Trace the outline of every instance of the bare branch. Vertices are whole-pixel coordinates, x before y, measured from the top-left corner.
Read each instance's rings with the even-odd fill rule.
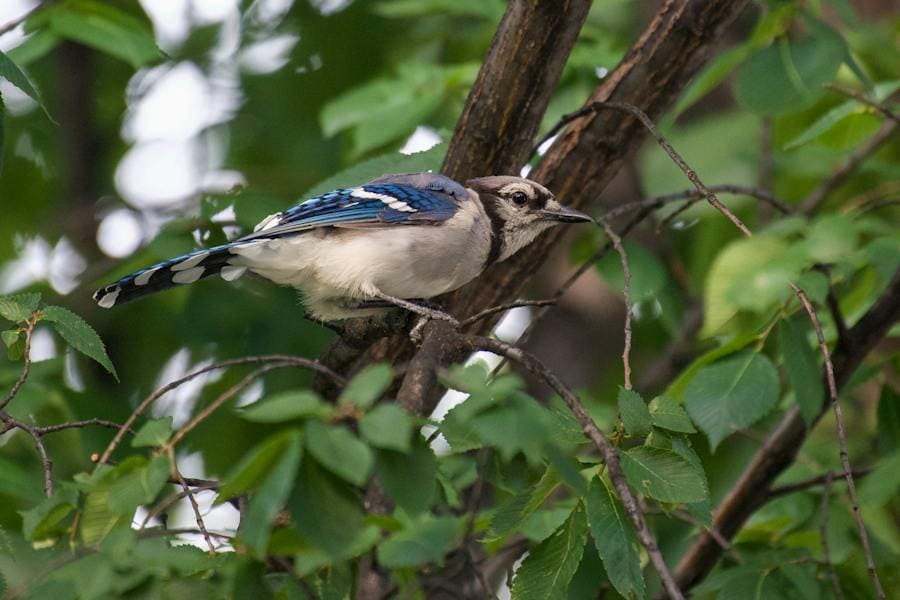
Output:
[[[31,341],[34,328],[40,316],[39,311],[35,311],[29,318],[24,329],[25,337],[23,357],[23,368],[19,376],[8,393],[4,397],[0,402],[0,411],[3,411],[9,403],[17,394],[29,376],[31,365],[30,348],[31,350]]]
[[[620,262],[623,272],[623,292],[626,311],[624,325],[624,343],[622,356],[624,376],[624,389],[632,390],[630,354],[632,343],[632,306],[630,298],[630,285],[631,277],[628,259],[620,238],[605,220],[599,220],[599,225],[603,228],[620,258]]]
[[[199,506],[191,489],[180,472],[177,465],[173,448],[171,446],[166,449],[170,462],[173,475],[181,486],[192,507],[197,525],[203,536],[207,544],[211,557],[216,555],[215,546],[206,527],[200,511]]]
[[[44,426],[37,426],[33,428],[36,433],[43,435],[75,428],[82,428],[90,426],[98,426],[113,429],[119,429],[123,426],[115,422],[97,418],[88,419]],[[129,434],[135,431],[128,429]]]
[[[843,475],[847,483],[848,493],[864,552],[867,566],[874,588],[879,599],[886,599],[875,565],[867,533],[860,508],[848,454],[845,427],[838,395],[838,390],[831,356],[816,312],[805,293],[797,285],[791,284],[792,289],[801,302],[815,330],[820,350],[824,358],[824,366],[829,398],[834,412],[838,437],[840,458],[843,469]],[[825,485],[830,488],[830,479]]]
[[[126,433],[134,424],[139,416],[145,412],[153,403],[166,393],[203,374],[211,371],[240,365],[264,363],[282,363],[311,369],[328,377],[340,386],[344,385],[346,380],[340,375],[316,361],[308,359],[286,355],[265,355],[261,356],[252,356],[228,360],[212,364],[197,370],[163,386],[148,396],[139,404],[121,427],[97,461],[98,466],[107,463],[112,453],[118,446]]]
[[[165,449],[170,450],[176,445],[191,431],[210,416],[224,404],[232,399],[249,386],[257,379],[269,371],[294,365],[283,362],[278,362],[261,366],[246,376],[215,399],[175,433],[166,444]]]
[[[843,475],[843,471],[837,472],[829,472],[825,474],[769,489],[768,498],[774,498],[789,494],[807,490],[810,488],[822,485],[828,480],[840,479]],[[859,479],[871,473],[873,469],[872,467],[861,467],[853,470],[853,478]]]

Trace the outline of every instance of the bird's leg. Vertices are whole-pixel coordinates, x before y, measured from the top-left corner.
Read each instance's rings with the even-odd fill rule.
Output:
[[[416,314],[429,319],[446,321],[450,323],[455,327],[459,327],[459,321],[445,312],[402,299],[385,294],[377,290],[372,290],[371,295]]]

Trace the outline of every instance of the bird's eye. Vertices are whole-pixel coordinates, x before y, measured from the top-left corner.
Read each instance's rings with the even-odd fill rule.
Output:
[[[511,199],[516,205],[523,206],[527,203],[528,199],[525,193],[520,191],[512,193]]]

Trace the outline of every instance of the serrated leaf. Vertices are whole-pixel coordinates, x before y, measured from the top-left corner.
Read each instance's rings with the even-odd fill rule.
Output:
[[[290,430],[269,436],[243,457],[240,461],[223,480],[223,484],[218,491],[218,496],[215,502],[218,504],[258,486],[279,461],[282,454],[292,442],[294,431]]]
[[[280,511],[284,506],[292,490],[302,455],[302,445],[300,431],[290,431],[286,433],[282,451],[274,465],[252,495],[246,511],[242,515],[239,532],[239,537],[256,556],[265,556],[271,532],[271,526]]]
[[[787,376],[794,391],[800,412],[807,426],[811,425],[823,408],[824,396],[824,387],[822,379],[822,372],[818,365],[816,357],[807,340],[806,333],[810,328],[805,327],[791,319],[782,319],[778,325],[778,343]]]
[[[779,384],[777,372],[767,356],[748,350],[701,369],[685,389],[684,404],[693,421],[707,436],[713,451],[725,437],[752,424],[770,412],[778,402]]]
[[[352,403],[362,408],[367,408],[377,401],[388,387],[393,379],[393,372],[391,366],[385,363],[378,363],[367,367],[355,376],[344,389],[339,398],[339,402],[346,403]]]
[[[57,306],[47,306],[42,311],[43,320],[51,322],[58,333],[71,347],[99,363],[118,380],[118,376],[114,367],[107,354],[102,340],[93,328],[79,316],[65,308]]]
[[[24,73],[4,52],[0,51],[0,78],[7,80],[13,85],[35,101],[49,117],[40,95]],[[2,108],[2,99],[0,99],[0,108]],[[2,116],[2,110],[0,110],[0,116]],[[0,136],[0,141],[2,141],[2,136]]]
[[[312,456],[323,466],[342,478],[356,485],[363,485],[369,477],[374,461],[374,457],[370,448],[346,428],[341,426],[328,426],[318,421],[312,421],[307,424],[306,431],[306,446]]]
[[[363,417],[359,424],[360,433],[365,440],[375,447],[406,452],[410,447],[410,442],[413,432],[413,424],[412,419],[408,413],[395,404],[380,404]]]
[[[7,348],[11,347],[19,340],[21,333],[19,330],[15,329],[13,330],[8,330],[0,332],[0,337]]]
[[[138,505],[149,503],[154,500],[168,480],[170,472],[168,455],[162,454],[153,458],[149,463],[145,462],[139,465],[120,476],[108,489],[108,505],[111,511],[122,515],[131,516]]]
[[[172,433],[172,429],[173,417],[169,416],[158,419],[152,419],[146,422],[136,433],[131,443],[132,447],[148,447],[161,446],[167,442]]]
[[[630,449],[620,455],[622,468],[630,484],[645,495],[663,502],[680,503],[688,503],[701,501],[707,497],[707,493],[704,480],[690,463],[673,451],[642,446]]]
[[[635,391],[619,386],[618,399],[619,414],[624,426],[626,433],[631,436],[643,437],[650,433],[651,429],[651,416],[647,406],[641,396]]]
[[[341,559],[356,556],[368,550],[379,538],[379,530],[377,526],[366,525],[358,498],[351,487],[331,476],[307,456],[301,463],[301,477],[295,486],[288,503],[294,525],[303,540],[334,559]]]
[[[492,516],[489,534],[490,539],[498,539],[507,535],[517,529],[521,524],[544,504],[549,496],[561,483],[560,475],[553,469],[548,468],[543,473],[540,480],[533,486],[525,489],[498,506]]]
[[[74,489],[68,486],[56,488],[52,497],[44,499],[32,508],[21,512],[22,520],[22,531],[26,540],[37,541],[58,535],[61,531],[60,523],[68,514],[74,510],[78,503],[78,494]]]
[[[312,416],[325,417],[331,412],[331,408],[323,403],[315,393],[309,390],[299,390],[279,393],[254,403],[239,411],[239,415],[246,420],[259,423],[277,423]]]
[[[640,548],[634,528],[619,499],[602,478],[595,477],[590,486],[586,501],[587,518],[596,547],[611,583],[620,594],[626,598],[643,598],[645,588],[640,559]]]
[[[576,571],[584,550],[588,529],[584,509],[579,502],[568,519],[558,531],[531,550],[516,572],[513,582],[512,600],[561,600],[567,598],[568,587]]]
[[[377,472],[381,483],[388,496],[409,515],[418,515],[428,510],[434,499],[436,489],[437,461],[432,450],[421,436],[417,436],[414,446],[409,452],[400,452],[383,448],[377,452]]]
[[[389,568],[410,567],[431,562],[440,563],[460,530],[462,519],[457,517],[435,517],[427,515],[411,523],[403,530],[379,545],[377,552],[379,564]]]
[[[688,415],[684,409],[677,401],[670,397],[666,396],[658,396],[651,401],[649,405],[649,411],[651,420],[653,425],[670,431],[685,433],[695,433],[696,431]]]
[[[756,113],[774,116],[798,111],[814,103],[824,92],[823,84],[831,80],[844,58],[844,53],[841,43],[830,36],[816,35],[795,43],[783,38],[747,59],[739,69],[735,83],[735,94],[740,103]]]
[[[6,319],[16,323],[26,321],[38,307],[41,297],[40,293],[24,293],[14,295],[0,296],[0,315]]]

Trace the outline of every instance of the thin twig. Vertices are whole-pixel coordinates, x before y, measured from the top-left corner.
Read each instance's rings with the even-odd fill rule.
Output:
[[[826,83],[825,87],[830,90],[840,94],[844,96],[852,98],[874,109],[886,118],[895,122],[900,122],[900,115],[892,111],[884,104],[870,98],[860,91],[855,89],[840,85],[831,83]]]
[[[622,357],[624,376],[624,387],[627,391],[632,389],[630,355],[632,343],[632,306],[630,298],[630,287],[631,275],[627,255],[620,238],[606,221],[602,219],[597,222],[605,231],[619,257],[623,273],[623,293],[626,311],[624,322],[624,343]]]
[[[831,492],[832,482],[832,472],[826,474],[820,507],[820,512],[819,525],[823,556],[824,561],[826,565],[835,598],[838,600],[843,600],[844,596],[840,584],[837,573],[831,559],[827,531],[829,501]]]
[[[84,420],[67,422],[52,425],[42,426],[37,426],[33,428],[36,432],[42,435],[53,433],[69,429],[78,428],[82,428],[90,426],[97,426],[114,429],[121,429],[121,424],[115,422],[97,418],[92,418]],[[135,431],[128,429],[129,434]]]
[[[166,393],[203,374],[214,370],[241,365],[275,362],[308,368],[316,371],[327,376],[341,386],[345,384],[345,379],[340,375],[316,361],[308,359],[286,355],[264,355],[262,356],[252,356],[222,361],[199,369],[161,387],[148,396],[139,404],[121,427],[97,461],[98,466],[107,463],[111,455],[121,442],[125,434],[134,424],[139,416],[144,412],[157,400]]]
[[[197,525],[203,536],[209,549],[209,553],[212,557],[216,555],[215,546],[206,527],[197,502],[195,497],[191,489],[180,472],[177,465],[174,450],[171,446],[166,449],[170,462],[173,475],[181,486],[192,507]]]
[[[584,433],[601,453],[608,468],[610,477],[625,508],[636,529],[638,537],[645,549],[670,598],[677,600],[684,598],[664,560],[635,497],[628,485],[621,467],[615,448],[602,432],[587,412],[579,398],[551,371],[544,366],[536,357],[516,347],[496,339],[479,336],[469,336],[460,339],[462,343],[469,346],[473,350],[484,350],[504,356],[517,363],[542,380],[562,398],[580,424]]]
[[[801,302],[815,330],[820,350],[824,358],[826,379],[829,398],[834,412],[839,445],[839,453],[844,477],[847,483],[849,497],[866,559],[867,567],[878,598],[882,599],[886,598],[875,565],[867,533],[860,508],[848,455],[845,426],[839,401],[837,387],[832,360],[817,313],[803,290],[791,283],[792,290]]]
[[[882,126],[872,137],[852,152],[806,199],[801,205],[800,210],[805,215],[813,214],[832,191],[844,183],[847,178],[887,140],[891,137],[898,125],[898,121],[887,121]]]
[[[684,160],[658,130],[651,120],[645,113],[635,106],[627,103],[617,102],[594,102],[579,110],[564,116],[537,145],[539,146],[570,122],[606,108],[626,112],[637,118],[650,133],[656,141],[683,172],[707,201],[724,215],[745,235],[750,236],[751,232],[741,220],[722,203],[711,189],[701,182],[696,172],[688,166]]]
[[[23,368],[19,376],[10,390],[0,402],[0,411],[3,411],[12,399],[16,396],[29,375],[31,367],[31,359],[30,354],[32,335],[36,324],[40,316],[40,312],[35,310],[26,322],[26,326],[24,329],[25,337],[23,357]]]
[[[768,494],[768,498],[770,499],[806,490],[824,484],[827,479],[833,480],[843,478],[843,471],[831,472],[814,477],[772,488]],[[873,469],[872,467],[863,467],[852,470],[854,479],[860,479],[871,473]]]
[[[196,415],[186,424],[177,431],[174,434],[166,444],[164,449],[169,450],[179,443],[185,436],[197,426],[204,421],[226,402],[233,398],[250,385],[257,379],[269,371],[294,365],[283,363],[273,363],[265,365],[253,371],[236,384],[220,395]]]
[[[523,300],[491,307],[477,313],[459,322],[460,328],[463,328],[499,312],[504,312],[515,308],[526,307],[537,307],[550,306],[556,304],[558,300],[557,298],[551,298],[540,300]]]

